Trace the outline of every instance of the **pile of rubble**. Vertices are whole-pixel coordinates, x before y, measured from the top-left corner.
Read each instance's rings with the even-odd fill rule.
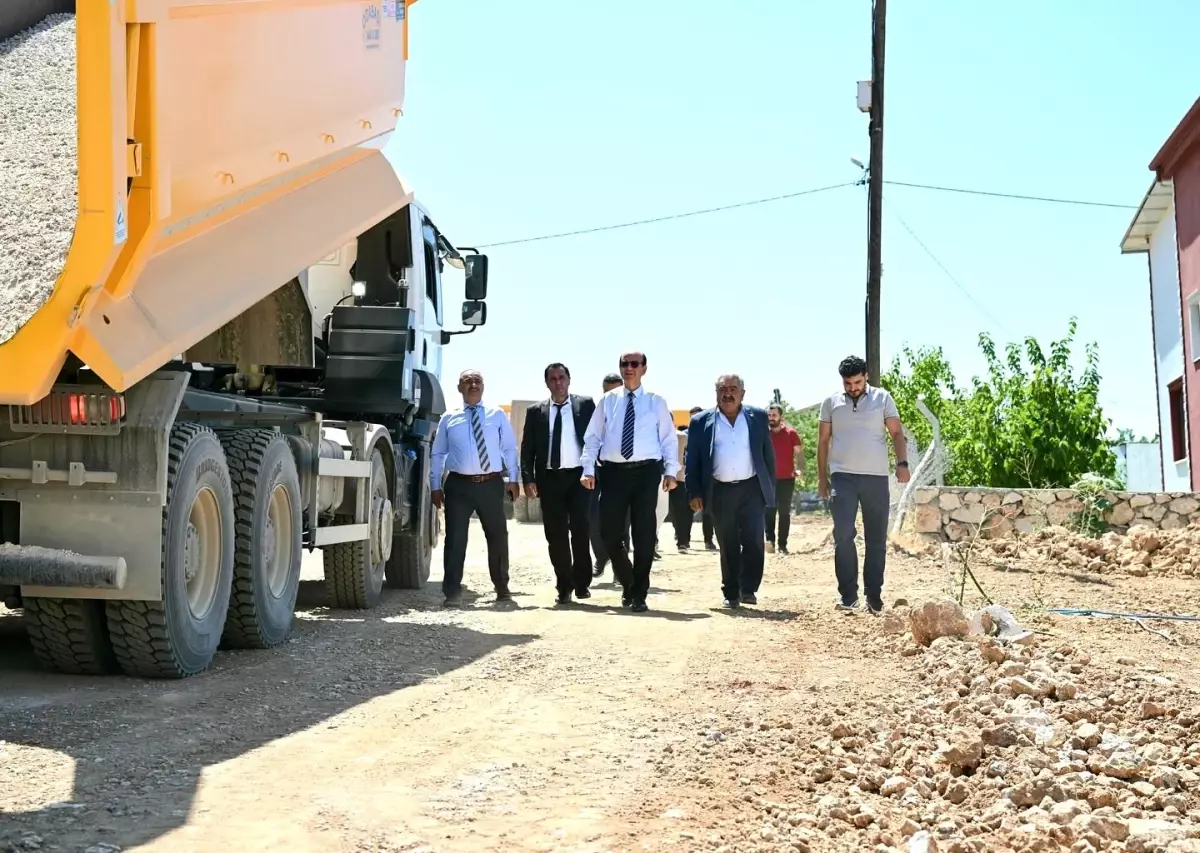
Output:
[[[1004,642],[985,633],[996,629],[984,613],[969,617],[953,602],[931,602],[909,611],[895,611],[875,624],[884,630],[876,646],[906,656],[919,690],[884,701],[811,701],[811,715],[766,724],[748,707],[743,718],[708,733],[700,755],[738,765],[747,792],[742,834],[713,833],[706,839],[713,850],[729,851],[932,851],[970,853],[995,850],[1154,853],[1200,853],[1200,704],[1165,676],[1126,660],[1120,672],[1100,671],[1087,654],[1071,646],[1046,646],[1026,631],[1019,642]]]
[[[1072,570],[1099,574],[1122,571],[1134,576],[1159,575],[1179,575],[1200,576],[1200,527],[1194,524],[1178,530],[1163,530],[1142,526],[1134,526],[1125,534],[1109,532],[1094,538],[1075,533],[1063,527],[1049,526],[1032,533],[1000,539],[976,540],[975,547],[985,548],[985,554],[1008,561],[1041,562]]]

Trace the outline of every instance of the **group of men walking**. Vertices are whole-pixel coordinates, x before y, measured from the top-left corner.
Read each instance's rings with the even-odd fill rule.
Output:
[[[619,374],[608,375],[600,402],[570,392],[570,370],[560,362],[547,366],[544,378],[551,397],[528,410],[520,448],[507,415],[500,408],[482,406],[483,376],[476,370],[463,371],[458,380],[464,406],[443,414],[433,444],[431,473],[434,504],[446,510],[444,592],[447,606],[459,605],[470,516],[477,513],[488,546],[489,568],[498,602],[510,599],[504,495],[516,499],[520,479],[529,497],[538,497],[560,605],[591,597],[590,585],[609,561],[622,591],[622,605],[637,613],[646,612],[652,565],[658,550],[658,530],[670,506],[678,548],[688,549],[694,512],[702,515],[706,548],[720,551],[722,598],[726,608],[757,604],[767,551],[786,552],[796,474],[805,472],[804,444],[777,405],[764,409],[744,404],[745,384],[737,374],[725,374],[716,381],[716,406],[693,410],[686,432],[677,431],[665,399],[642,386],[648,363],[644,352],[628,352],[619,357]],[[891,467],[886,438],[891,437],[898,481],[907,483],[907,449],[896,406],[888,392],[869,384],[864,360],[851,356],[838,365],[844,389],[821,405],[817,463],[820,496],[828,500],[834,521],[835,565],[841,610],[858,609],[857,514],[862,509],[866,554],[863,578],[868,611],[881,612]]]

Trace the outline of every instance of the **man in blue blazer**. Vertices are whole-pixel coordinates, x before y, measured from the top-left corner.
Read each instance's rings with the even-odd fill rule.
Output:
[[[757,604],[756,594],[762,580],[765,557],[764,539],[765,509],[775,505],[775,461],[767,414],[764,409],[743,405],[744,382],[736,373],[720,376],[716,384],[717,407],[693,415],[688,430],[685,483],[692,510],[711,510],[721,555],[722,585],[725,607],[735,608],[742,604]]]

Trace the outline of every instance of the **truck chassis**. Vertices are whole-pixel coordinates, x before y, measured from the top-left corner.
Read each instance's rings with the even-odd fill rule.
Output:
[[[435,422],[419,419],[391,426],[329,417],[312,407],[193,388],[194,371],[172,364],[120,395],[96,384],[58,385],[42,405],[9,408],[12,427],[49,429],[50,423],[29,424],[29,409],[57,407],[68,415],[57,433],[36,431],[0,446],[0,497],[7,499],[0,514],[0,592],[8,585],[8,604],[24,606],[32,646],[42,663],[65,673],[100,674],[119,670],[144,677],[184,677],[206,670],[217,647],[271,648],[288,638],[299,585],[302,549],[323,548],[326,587],[332,607],[364,610],[377,604],[383,586],[418,589],[427,581],[438,529],[429,494],[429,451]],[[323,435],[332,428],[345,434],[346,446]],[[109,415],[124,408],[119,426]]]

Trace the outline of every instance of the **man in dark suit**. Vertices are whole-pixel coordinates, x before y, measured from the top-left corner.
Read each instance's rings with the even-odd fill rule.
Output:
[[[579,599],[589,598],[592,575],[589,534],[590,494],[581,484],[583,439],[595,409],[593,398],[569,394],[570,370],[560,362],[545,367],[544,380],[552,396],[527,410],[521,447],[521,472],[526,497],[540,498],[544,530],[548,545],[549,555],[555,571],[559,604],[569,604],[573,593]]]
[[[602,577],[609,558],[600,532],[599,505],[600,490],[596,488],[591,493],[591,508],[589,516],[590,531],[592,547],[595,556],[594,579]],[[605,394],[621,386],[623,381],[618,373],[608,373],[602,381],[602,389]],[[624,549],[628,552],[630,539],[629,530],[630,524],[627,517],[626,524],[626,531],[623,542]]]
[[[693,416],[688,429],[686,486],[691,508],[696,511],[711,510],[721,553],[722,585],[725,607],[736,608],[741,604],[757,604],[756,595],[762,579],[765,557],[764,537],[765,509],[774,505],[775,463],[767,412],[761,408],[743,406],[744,382],[735,373],[720,376],[716,384],[717,406]]]

